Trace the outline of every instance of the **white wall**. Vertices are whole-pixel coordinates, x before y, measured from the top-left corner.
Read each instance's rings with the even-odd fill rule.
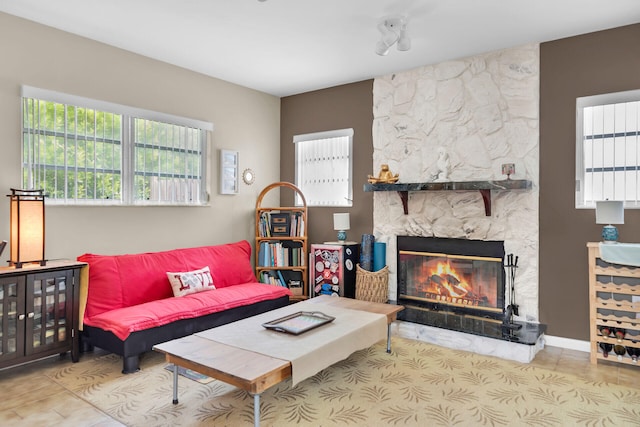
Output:
[[[478,191],[462,192],[411,192],[408,203],[408,215],[404,215],[399,196],[394,192],[374,192],[374,233],[376,240],[388,243],[387,260],[390,270],[390,299],[396,299],[396,235],[448,237],[487,240],[505,240],[505,251],[520,257],[516,280],[516,300],[523,318],[538,320],[538,193],[539,169],[539,45],[528,45],[419,68],[378,78],[374,80],[373,171],[379,170],[381,164],[389,164],[391,172],[400,174],[399,182],[432,182],[439,147],[444,147],[450,157],[451,171],[448,181],[502,180],[501,164],[515,162],[516,174],[511,178],[532,180],[533,189],[525,191],[492,191],[492,216],[485,216],[482,198]]]
[[[22,188],[21,177],[20,89],[23,84],[61,92],[213,122],[215,127],[210,139],[210,176],[211,204],[206,207],[72,207],[48,206],[46,212],[46,258],[73,258],[85,252],[102,253],[131,253],[228,242],[243,239],[253,242],[253,211],[258,193],[263,187],[279,179],[280,161],[280,102],[279,98],[186,70],[9,15],[0,13],[0,195],[9,193],[9,188]],[[218,194],[218,149],[231,149],[240,151],[240,170],[251,167],[255,172],[256,182],[250,186],[240,183],[240,194],[231,196]],[[9,239],[9,205],[6,197],[0,197],[0,239]],[[2,265],[8,258],[8,250],[2,255]],[[216,55],[213,47],[206,55]]]

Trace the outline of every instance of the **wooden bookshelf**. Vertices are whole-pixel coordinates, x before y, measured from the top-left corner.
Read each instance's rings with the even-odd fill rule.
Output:
[[[291,300],[301,300],[309,298],[309,292],[307,272],[308,255],[307,236],[307,209],[306,200],[300,189],[292,183],[286,182],[277,182],[269,185],[262,190],[256,202],[255,217],[255,257],[256,275],[259,281],[279,286],[288,286],[294,294]],[[264,197],[273,190],[290,190],[296,193],[302,201],[302,206],[264,206]]]

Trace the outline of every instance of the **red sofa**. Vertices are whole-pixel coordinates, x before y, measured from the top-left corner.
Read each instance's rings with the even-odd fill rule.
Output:
[[[258,283],[251,265],[251,246],[246,240],[235,243],[173,250],[160,252],[125,255],[104,255],[86,254],[79,256],[78,260],[87,263],[81,274],[79,319],[80,341],[84,349],[98,347],[123,356],[123,374],[139,370],[139,355],[152,349],[153,345],[284,306],[288,304],[291,293],[288,288]],[[209,266],[215,289],[175,297],[166,272],[186,272],[201,269]]]

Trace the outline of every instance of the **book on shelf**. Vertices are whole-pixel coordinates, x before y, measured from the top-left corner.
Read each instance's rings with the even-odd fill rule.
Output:
[[[268,266],[270,257],[269,250],[269,246],[268,242],[264,241],[260,243],[258,251],[258,265],[261,266]]]
[[[293,241],[264,241],[260,243],[258,251],[258,262],[260,267],[295,267],[304,266],[304,256],[301,242]]]
[[[260,271],[259,281],[262,283],[292,288],[302,288],[302,272],[298,271],[278,270],[271,270],[269,271]]]
[[[304,236],[305,234],[305,225],[304,214],[303,216],[300,212],[299,218],[298,231],[298,236]]]
[[[259,281],[262,283],[278,286],[285,286],[284,282],[282,282],[275,272],[269,271],[261,271]]]
[[[259,233],[260,237],[271,237],[271,230],[269,214],[267,213],[263,213],[260,215],[259,226]]]
[[[286,286],[286,282],[283,276],[281,271],[279,270],[276,271],[281,286]]]
[[[305,265],[302,246],[302,242],[296,241],[284,241],[282,243],[284,252],[283,255],[283,260],[287,265],[292,267],[303,266]]]
[[[290,236],[293,237],[304,236],[304,218],[301,212],[295,212],[291,214],[291,223]]]

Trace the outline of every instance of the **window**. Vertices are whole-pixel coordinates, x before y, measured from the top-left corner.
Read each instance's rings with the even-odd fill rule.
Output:
[[[339,207],[345,207],[352,206],[352,150],[353,128],[340,130],[300,135],[294,136],[295,150],[295,177],[296,185],[304,195],[308,206]],[[296,206],[302,205],[300,198],[296,194]]]
[[[640,90],[577,98],[576,145],[576,208],[595,208],[595,202],[602,200],[621,200],[625,202],[625,208],[640,208]]]
[[[22,129],[23,133],[23,188],[44,189],[49,202],[56,204],[123,205],[201,205],[206,203],[206,150],[207,132],[214,128],[210,123],[63,94],[24,86],[23,91]]]

